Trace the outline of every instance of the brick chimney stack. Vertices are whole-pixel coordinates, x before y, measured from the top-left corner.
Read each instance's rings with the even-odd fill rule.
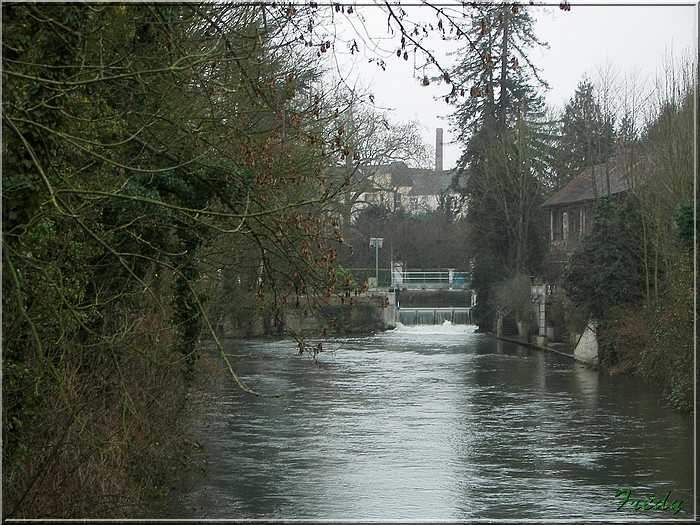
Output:
[[[435,166],[435,170],[439,172],[443,171],[443,128],[436,128],[436,149]]]

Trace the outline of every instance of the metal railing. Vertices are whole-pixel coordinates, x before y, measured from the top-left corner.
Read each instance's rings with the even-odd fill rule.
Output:
[[[392,284],[396,287],[401,288],[439,288],[468,289],[471,283],[471,275],[467,272],[445,271],[404,271],[399,276],[395,276]]]
[[[424,270],[404,271],[398,276],[385,268],[379,268],[379,288],[391,287],[407,289],[420,289],[424,288],[465,290],[470,288],[472,275],[468,272],[462,272],[446,270]],[[374,271],[366,268],[343,268],[344,272],[352,277],[352,287],[359,286],[363,283],[367,282],[369,277],[374,277]]]

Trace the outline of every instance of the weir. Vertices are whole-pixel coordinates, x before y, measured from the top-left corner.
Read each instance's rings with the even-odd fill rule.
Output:
[[[440,325],[447,322],[457,325],[463,325],[472,324],[471,313],[474,296],[470,290],[451,290],[443,289],[407,290],[396,290],[396,320],[403,325]]]
[[[440,325],[447,321],[453,324],[471,324],[471,317],[470,312],[471,308],[467,307],[426,307],[406,308],[402,307],[398,309],[398,321],[404,325]]]

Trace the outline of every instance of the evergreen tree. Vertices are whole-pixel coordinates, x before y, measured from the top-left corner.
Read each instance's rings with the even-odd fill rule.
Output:
[[[644,270],[640,254],[643,243],[641,230],[638,226],[641,222],[639,201],[634,195],[630,195],[623,201],[618,201],[607,194],[597,201],[594,210],[591,232],[569,258],[564,277],[564,284],[570,298],[576,305],[585,305],[593,318],[597,320],[608,320],[614,316],[615,309],[623,305],[637,304],[644,294]]]
[[[457,135],[466,147],[459,164],[459,179],[467,181],[461,188],[469,203],[467,219],[469,224],[470,245],[475,256],[475,275],[487,275],[498,267],[500,277],[475,279],[474,286],[478,296],[484,301],[493,296],[492,289],[500,279],[519,273],[535,271],[542,245],[544,222],[539,219],[542,190],[540,175],[547,170],[540,164],[548,160],[550,140],[544,131],[543,102],[536,88],[545,86],[537,69],[528,58],[528,53],[533,47],[545,45],[533,33],[533,20],[526,8],[511,5],[491,4],[475,6],[471,20],[472,29],[478,28],[479,36],[470,43],[479,54],[467,52],[452,76],[462,85],[471,86],[468,99],[454,114]],[[480,322],[484,328],[490,324],[492,308],[482,304]]]
[[[605,114],[596,98],[594,85],[587,79],[583,79],[579,84],[574,95],[565,106],[562,116],[557,150],[558,154],[556,161],[557,182],[560,187],[572,177],[587,167],[604,163],[614,151],[615,143],[614,118],[610,115]],[[629,127],[629,123],[623,122],[623,127]]]
[[[536,37],[533,30],[534,21],[526,8],[504,4],[485,4],[475,6],[472,10],[468,28],[463,32],[479,35],[471,39],[468,49],[459,52],[464,57],[454,69],[452,78],[455,83],[469,89],[468,99],[453,113],[458,139],[466,144],[480,130],[492,127],[497,121],[502,129],[507,127],[508,119],[525,107],[534,114],[542,109],[542,100],[534,86],[547,87],[537,69],[527,55],[532,48],[548,45]]]

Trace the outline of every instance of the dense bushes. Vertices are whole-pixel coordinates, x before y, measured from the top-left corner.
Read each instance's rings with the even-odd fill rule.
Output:
[[[535,328],[535,318],[532,299],[531,298],[531,284],[529,276],[519,274],[502,282],[496,287],[494,300],[498,311],[503,315],[514,316],[516,322],[521,323],[528,328],[528,333]]]
[[[564,285],[573,304],[599,322],[598,335],[601,368],[611,373],[633,373],[662,388],[668,401],[678,408],[688,411],[694,407],[693,394],[695,372],[693,355],[694,343],[693,313],[694,305],[694,285],[692,253],[688,241],[688,214],[686,205],[674,216],[683,226],[678,228],[674,252],[665,255],[673,260],[672,271],[661,272],[644,262],[639,248],[643,243],[638,226],[641,210],[633,197],[619,203],[610,198],[601,198],[595,207],[592,232],[571,255],[564,276]],[[645,272],[652,272],[661,285],[653,294],[645,294]]]
[[[696,370],[694,368],[694,289],[695,291],[692,254],[688,251],[683,254],[679,254],[674,272],[665,278],[665,288],[656,306],[654,317],[647,326],[652,328],[653,344],[642,351],[640,366],[640,375],[662,385],[672,403],[679,408],[690,411],[694,405],[693,395]]]
[[[679,256],[676,271],[665,280],[666,287],[658,301],[648,306],[634,305],[618,310],[612,318],[600,326],[599,339],[603,368],[611,373],[634,373],[653,384],[661,387],[668,402],[683,411],[691,411],[694,406],[693,392],[695,375],[694,360],[694,323],[693,319],[694,297],[692,262],[690,255]]]
[[[586,305],[592,317],[601,321],[608,320],[616,309],[639,301],[644,295],[644,272],[639,252],[642,241],[638,226],[640,209],[638,201],[631,195],[621,201],[609,196],[603,196],[596,202],[590,235],[586,236],[579,247],[570,255],[563,279],[563,284],[569,295],[575,303]]]

